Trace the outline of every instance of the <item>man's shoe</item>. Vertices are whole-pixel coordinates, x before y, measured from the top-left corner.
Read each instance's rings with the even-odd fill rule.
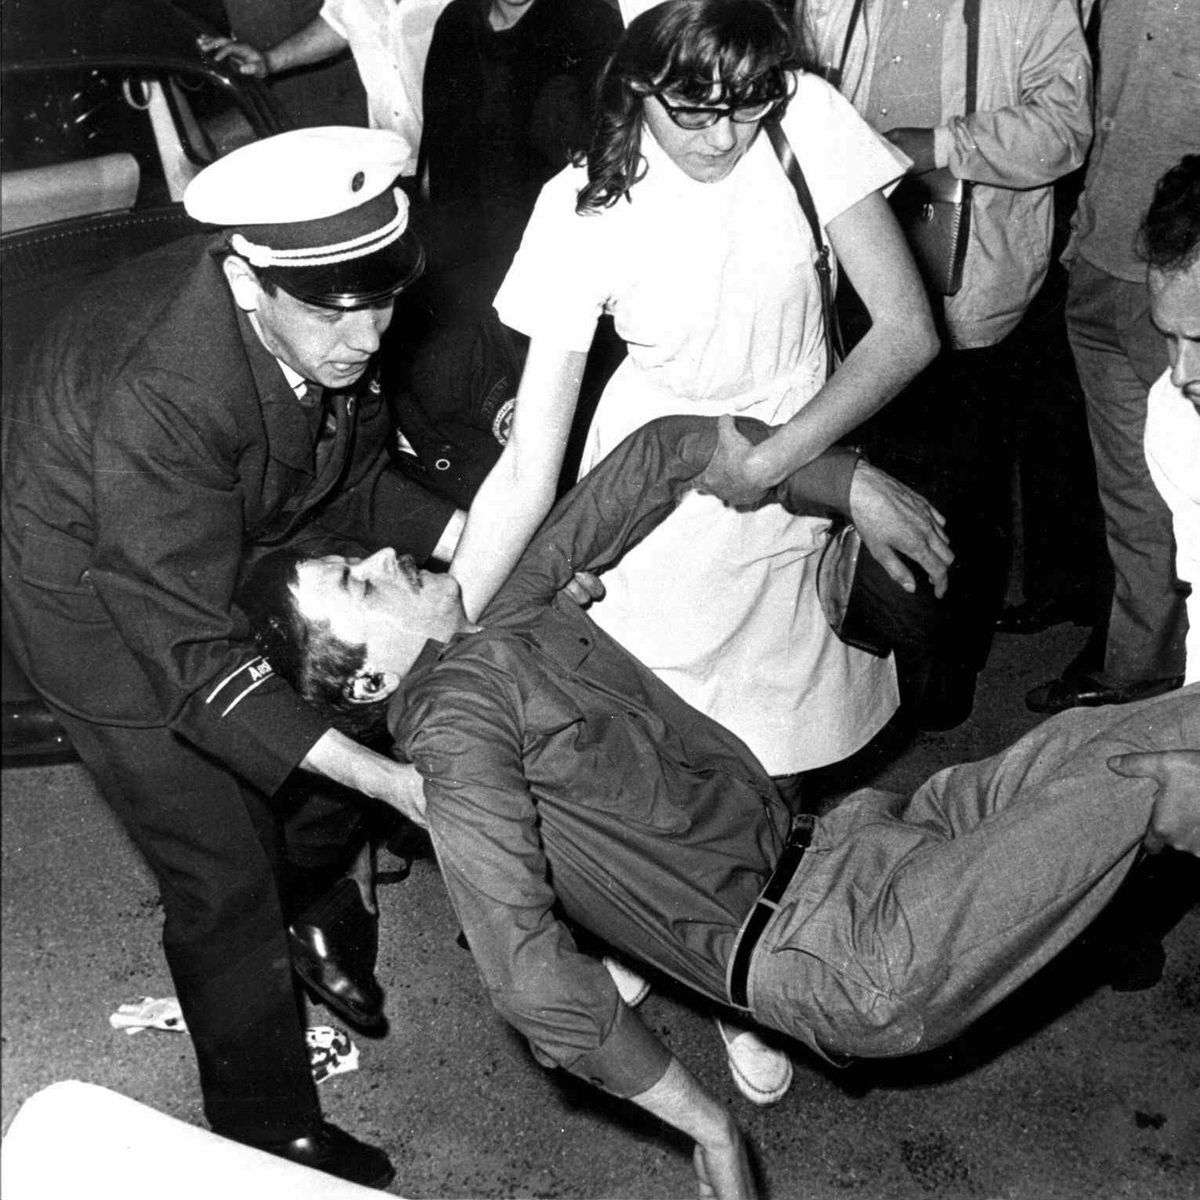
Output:
[[[263,1151],[301,1165],[330,1174],[365,1187],[380,1189],[385,1188],[395,1176],[395,1170],[384,1151],[360,1141],[328,1122],[323,1122],[315,1134],[284,1142],[250,1143]]]
[[[1070,622],[1077,625],[1087,625],[1093,623],[1081,601],[1058,598],[1040,600],[1028,600],[1020,604],[1005,606],[995,621],[995,628],[1000,632],[1024,635],[1035,634],[1055,625]]]
[[[1036,686],[1026,694],[1026,705],[1031,711],[1041,714],[1055,714],[1073,707],[1090,707],[1128,703],[1164,694],[1182,686],[1183,675],[1163,679],[1140,682],[1117,687],[1104,685],[1086,676],[1067,679],[1058,678]]]
[[[753,1030],[716,1018],[716,1024],[724,1045],[731,1073],[738,1090],[751,1102],[760,1106],[771,1105],[781,1100],[790,1088],[793,1077],[793,1066],[787,1054],[764,1043]]]
[[[602,958],[602,962],[609,974],[623,1002],[630,1008],[636,1008],[644,1001],[650,991],[650,985],[647,981],[616,958],[607,955]]]
[[[384,994],[373,973],[377,934],[377,918],[365,909],[358,887],[352,879],[344,878],[327,894],[307,909],[288,930],[293,969],[307,988],[333,1012],[363,1032],[378,1032],[386,1025],[383,1009]]]

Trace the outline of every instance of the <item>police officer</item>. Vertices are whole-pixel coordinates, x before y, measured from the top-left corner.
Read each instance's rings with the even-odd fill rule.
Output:
[[[407,150],[397,134],[375,130],[328,128],[289,132],[243,148],[203,170],[186,191],[185,207],[211,229],[133,261],[83,293],[35,349],[5,418],[3,450],[4,635],[155,873],[165,912],[163,944],[197,1057],[206,1116],[217,1132],[360,1183],[383,1187],[394,1173],[385,1154],[323,1121],[310,1071],[287,927],[309,928],[310,975],[327,999],[363,1024],[380,1021],[382,995],[369,971],[355,979],[329,932],[296,923],[299,907],[322,913],[321,892],[341,876],[363,840],[361,803],[284,786],[299,767],[418,815],[416,783],[408,770],[332,731],[256,654],[234,595],[241,563],[262,547],[341,534],[373,548],[401,543],[421,558],[450,558],[465,518],[451,503],[430,496],[391,467],[387,452],[388,414],[375,377],[375,356],[398,294],[421,273],[422,249],[406,229],[407,203],[393,184]]]

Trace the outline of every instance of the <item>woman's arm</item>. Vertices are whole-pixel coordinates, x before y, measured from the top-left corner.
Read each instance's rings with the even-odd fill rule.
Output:
[[[461,586],[465,613],[474,622],[506,578],[553,503],[587,357],[585,352],[566,350],[536,338],[531,343],[518,391],[509,441],[474,497],[450,570]]]
[[[772,436],[756,446],[738,434],[732,422],[723,423],[718,450],[698,489],[710,492],[734,507],[753,506],[770,489],[868,418],[890,400],[934,358],[939,344],[923,283],[900,230],[881,191],[871,193],[830,222],[826,231],[835,254],[869,312],[872,327],[811,401]]]

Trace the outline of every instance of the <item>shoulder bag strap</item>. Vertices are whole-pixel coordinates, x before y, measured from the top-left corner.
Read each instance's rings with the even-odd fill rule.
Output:
[[[827,80],[840,90],[844,77],[844,71],[849,52],[861,13],[863,8],[864,0],[854,0],[844,39],[840,59],[836,70],[827,75]]]
[[[966,98],[965,115],[970,115],[975,111],[976,103],[980,12],[981,0],[964,0],[963,18],[967,29]]]
[[[812,197],[803,173],[787,138],[778,121],[764,122],[764,128],[786,176],[794,188],[801,209],[810,227],[818,255],[815,267],[818,278],[825,330],[826,352],[826,377],[831,376],[843,354],[842,340],[833,295],[831,252],[823,234]]]

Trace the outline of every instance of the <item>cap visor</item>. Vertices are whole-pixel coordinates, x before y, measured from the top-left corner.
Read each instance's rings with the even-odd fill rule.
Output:
[[[349,310],[375,305],[391,299],[413,283],[422,274],[425,264],[424,250],[417,238],[410,232],[388,246],[364,257],[331,264],[307,267],[285,267],[271,266],[258,269],[259,273],[299,300],[321,307]]]

